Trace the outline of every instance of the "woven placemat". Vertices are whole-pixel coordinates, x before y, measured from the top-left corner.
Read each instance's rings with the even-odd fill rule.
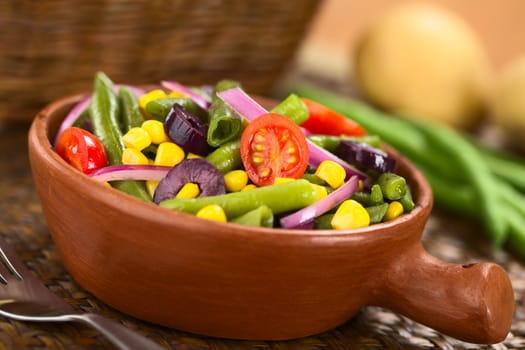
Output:
[[[106,305],[78,286],[64,268],[51,240],[32,181],[27,155],[27,124],[0,125],[0,226],[0,233],[10,243],[30,269],[52,290],[79,311],[98,313],[115,320],[163,345],[166,349],[200,350],[205,349],[229,350],[254,349],[277,349],[282,350],[313,349],[516,349],[525,348],[525,307],[524,303],[525,279],[525,266],[512,256],[504,252],[495,257],[490,256],[489,245],[478,226],[435,209],[425,229],[423,241],[430,253],[446,261],[463,263],[484,260],[493,260],[503,265],[509,273],[514,287],[516,299],[516,311],[511,332],[504,342],[489,346],[481,346],[458,341],[383,308],[373,307],[365,308],[344,325],[325,333],[294,340],[273,342],[261,341],[238,341],[204,337],[146,323],[123,314]],[[110,349],[111,345],[96,331],[79,324],[40,324],[19,322],[0,317],[0,349]]]

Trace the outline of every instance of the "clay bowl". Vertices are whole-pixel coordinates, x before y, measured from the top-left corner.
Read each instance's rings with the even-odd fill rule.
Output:
[[[475,343],[492,343],[504,340],[510,328],[514,306],[513,291],[508,276],[500,266],[490,263],[462,265],[443,262],[430,255],[423,249],[420,239],[432,206],[432,195],[428,183],[416,168],[393,150],[389,150],[398,160],[398,172],[406,177],[413,191],[417,206],[410,212],[393,221],[351,231],[316,231],[254,228],[231,224],[212,222],[142,202],[103,185],[74,170],[53,151],[50,142],[64,116],[82,96],[74,96],[52,103],[36,116],[29,133],[29,153],[34,180],[53,240],[66,268],[81,286],[112,307],[140,319],[194,333],[227,338],[269,340],[296,338],[326,331],[347,321],[361,308],[370,305],[386,307],[453,337]]]

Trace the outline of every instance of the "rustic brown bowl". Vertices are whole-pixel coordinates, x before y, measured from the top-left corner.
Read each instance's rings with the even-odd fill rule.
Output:
[[[50,142],[64,116],[82,96],[74,96],[52,103],[37,115],[29,133],[29,153],[33,176],[51,234],[65,266],[79,284],[112,307],[143,320],[195,333],[226,338],[275,340],[301,337],[331,329],[349,320],[361,308],[371,304],[386,307],[453,337],[475,343],[494,343],[504,339],[510,328],[514,307],[513,290],[506,272],[493,262],[464,265],[446,263],[430,255],[423,249],[420,238],[432,205],[432,194],[428,184],[419,171],[403,157],[391,150],[398,160],[398,172],[406,177],[414,193],[416,205],[412,212],[393,221],[351,231],[319,231],[252,228],[233,224],[212,222],[142,202],[105,186],[73,169],[54,152]]]

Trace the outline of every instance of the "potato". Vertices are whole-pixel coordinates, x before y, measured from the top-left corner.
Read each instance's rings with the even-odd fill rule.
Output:
[[[440,121],[459,128],[469,128],[475,126],[480,119],[486,106],[492,77],[489,62],[483,47],[473,31],[464,21],[451,12],[435,5],[407,3],[388,11],[366,30],[358,42],[355,52],[354,63],[354,72],[357,84],[364,97],[388,111],[417,118]]]
[[[491,117],[494,124],[499,127],[505,136],[508,143],[525,151],[525,144],[523,140],[525,133],[525,55],[520,57],[508,64],[496,79],[493,99],[491,105]]]

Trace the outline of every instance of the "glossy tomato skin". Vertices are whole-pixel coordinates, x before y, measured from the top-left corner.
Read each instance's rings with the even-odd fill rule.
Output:
[[[105,150],[102,144],[96,136],[85,130],[77,127],[69,127],[62,132],[57,141],[55,148],[55,150],[64,160],[77,169],[87,174],[88,174],[95,170],[103,167],[107,165],[107,158]]]
[[[343,135],[352,136],[362,136],[366,135],[366,130],[356,122],[319,103],[302,97],[302,101],[308,109],[309,116],[308,119],[301,124],[302,127],[315,134],[319,134],[339,136]]]
[[[305,136],[299,127],[288,118],[279,114],[269,113],[260,116],[252,121],[243,132],[241,139],[241,158],[244,166],[249,177],[252,182],[259,186],[272,185],[277,177],[298,178],[302,176],[308,164],[308,148]]]

